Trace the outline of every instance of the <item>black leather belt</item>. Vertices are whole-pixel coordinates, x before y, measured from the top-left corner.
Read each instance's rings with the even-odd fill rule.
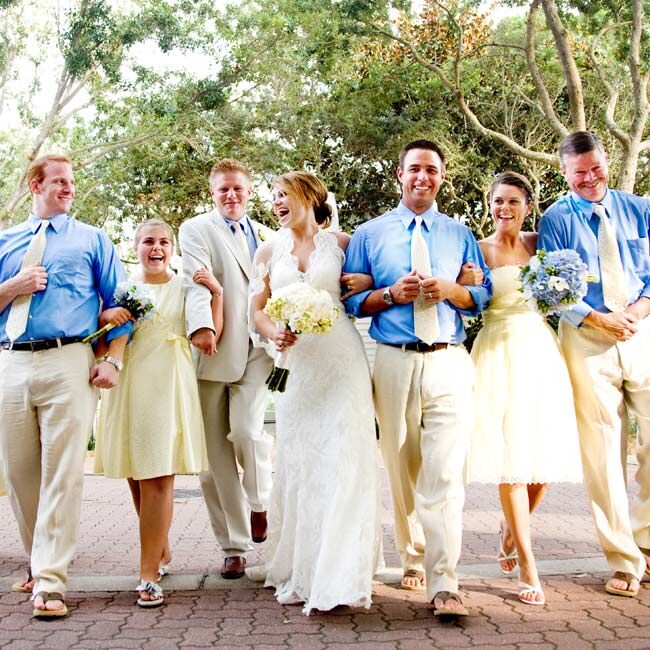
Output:
[[[435,343],[431,345],[419,341],[405,344],[393,344],[387,343],[386,345],[402,349],[404,351],[414,351],[422,353],[427,353],[449,348],[449,343]]]
[[[61,337],[44,340],[24,341],[15,343],[7,342],[0,342],[0,348],[8,350],[19,351],[28,351],[35,352],[55,348],[74,343],[80,342],[84,339],[81,337]]]

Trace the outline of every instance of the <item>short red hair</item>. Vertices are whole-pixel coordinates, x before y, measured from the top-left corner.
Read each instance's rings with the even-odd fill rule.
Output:
[[[68,156],[61,154],[51,154],[39,158],[33,161],[29,166],[27,174],[27,178],[28,186],[31,186],[31,182],[34,180],[40,183],[45,179],[45,169],[48,163],[57,162],[66,163],[72,166],[72,161]]]

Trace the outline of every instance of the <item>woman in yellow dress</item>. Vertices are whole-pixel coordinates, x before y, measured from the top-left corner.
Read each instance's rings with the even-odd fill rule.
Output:
[[[531,309],[520,290],[520,268],[536,253],[537,233],[520,231],[533,206],[533,191],[528,179],[514,172],[503,172],[496,177],[490,189],[490,208],[496,232],[479,243],[492,277],[493,297],[483,315],[483,326],[472,348],[472,358],[476,367],[475,401],[476,417],[468,457],[469,481],[499,484],[499,493],[505,518],[501,522],[498,560],[501,571],[508,575],[519,568],[519,598],[524,604],[543,605],[545,601],[532,549],[529,516],[541,502],[551,482],[581,482],[581,467],[579,445],[570,380],[555,334],[542,317]]]
[[[197,384],[185,327],[183,280],[168,269],[173,250],[173,236],[169,225],[161,221],[148,221],[138,226],[135,235],[135,250],[142,269],[142,280],[154,299],[155,310],[152,317],[135,323],[132,339],[124,351],[124,365],[118,386],[110,391],[103,391],[98,418],[95,470],[110,478],[127,478],[139,519],[141,551],[138,606],[155,607],[163,604],[163,593],[157,581],[166,573],[166,566],[171,558],[167,536],[172,522],[174,474],[198,473],[207,469],[206,446]],[[200,270],[193,280],[211,290],[213,319],[218,339],[223,327],[223,290],[211,272]],[[118,324],[130,318],[130,313],[121,307],[103,312],[99,323],[112,322]]]

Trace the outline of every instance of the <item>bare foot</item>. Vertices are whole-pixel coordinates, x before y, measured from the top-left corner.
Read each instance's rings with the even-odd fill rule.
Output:
[[[62,611],[65,607],[65,603],[61,600],[50,600],[44,601],[40,594],[34,597],[34,609],[45,611]]]
[[[468,612],[461,599],[458,594],[446,591],[441,591],[436,594],[432,602],[434,609],[434,615],[439,616],[467,616]]]
[[[424,571],[410,569],[405,571],[401,583],[401,588],[411,590],[422,591],[426,589],[426,580]]]
[[[631,574],[617,571],[613,575],[607,582],[605,588],[608,593],[612,593],[616,595],[629,596],[635,596],[638,594],[640,587],[640,583],[638,579]]]

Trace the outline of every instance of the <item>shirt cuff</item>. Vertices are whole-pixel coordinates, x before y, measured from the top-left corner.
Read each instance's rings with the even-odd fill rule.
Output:
[[[562,313],[562,318],[572,326],[577,328],[581,326],[585,318],[593,309],[592,307],[582,300],[569,310]]]
[[[344,305],[347,313],[355,317],[359,317],[365,315],[361,313],[362,309],[362,305],[373,290],[368,290],[355,294],[344,301]]]
[[[108,331],[105,336],[107,344],[113,340],[122,336],[127,335],[130,337],[133,329],[133,321],[129,321],[123,325],[115,327]]]

